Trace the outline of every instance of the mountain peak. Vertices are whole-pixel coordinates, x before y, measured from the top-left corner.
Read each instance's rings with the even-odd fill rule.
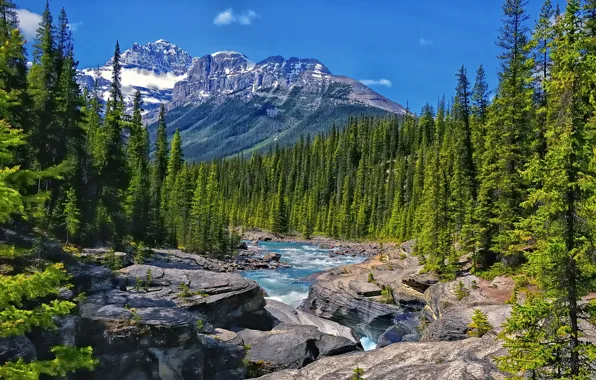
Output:
[[[130,49],[125,50],[121,55],[121,63],[123,68],[131,68],[150,71],[159,74],[172,73],[175,75],[182,75],[187,72],[192,63],[192,57],[187,52],[175,45],[162,39],[153,42],[149,42],[141,45],[135,42]],[[112,66],[113,58],[106,63],[106,66]]]

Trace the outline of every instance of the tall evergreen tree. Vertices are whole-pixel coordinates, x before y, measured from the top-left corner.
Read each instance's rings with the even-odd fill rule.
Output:
[[[536,157],[530,163],[525,173],[536,185],[523,205],[533,212],[519,223],[522,247],[530,243],[534,248],[528,252],[528,269],[542,287],[538,293],[529,297],[525,304],[515,306],[503,335],[509,354],[499,359],[501,368],[516,375],[534,378],[563,378],[576,379],[589,378],[596,365],[596,346],[582,338],[580,318],[593,318],[596,307],[593,303],[583,301],[583,297],[596,288],[596,265],[594,261],[593,244],[595,238],[596,194],[594,173],[596,132],[593,91],[595,87],[593,58],[584,55],[587,40],[578,0],[569,0],[564,16],[556,23],[557,34],[552,53],[553,64],[552,77],[546,87],[549,94],[546,135],[547,151],[543,159]]]
[[[171,147],[169,153],[167,172],[162,188],[161,199],[161,210],[160,212],[164,219],[166,229],[168,233],[168,239],[173,243],[175,239],[175,223],[177,217],[176,210],[174,206],[176,201],[175,182],[184,164],[181,144],[180,131],[176,130],[171,142]]]
[[[127,148],[127,162],[129,166],[130,174],[130,180],[127,192],[126,210],[128,223],[131,228],[131,234],[134,239],[138,241],[148,241],[147,235],[150,223],[149,219],[150,203],[149,149],[148,132],[143,126],[142,119],[142,101],[140,91],[136,91],[134,99],[132,119],[129,124],[129,136]]]
[[[504,17],[498,44],[502,51],[499,57],[501,61],[501,69],[499,73],[499,84],[486,127],[485,150],[483,154],[480,174],[479,205],[476,214],[478,218],[478,228],[484,264],[490,264],[497,258],[504,258],[509,252],[510,234],[522,210],[519,206],[524,198],[527,185],[519,173],[525,166],[528,160],[532,121],[531,111],[532,107],[531,70],[529,63],[527,16],[525,9],[526,2],[522,0],[506,0],[503,6]]]
[[[168,152],[166,128],[165,113],[165,107],[163,104],[160,109],[155,145],[155,155],[153,163],[151,167],[151,222],[153,234],[153,241],[160,242],[163,238],[163,228],[162,202],[162,196],[161,192],[167,172],[168,160]]]
[[[126,230],[123,203],[125,196],[125,190],[128,186],[129,177],[127,168],[123,137],[124,119],[123,121],[124,107],[122,100],[122,96],[120,80],[120,74],[121,66],[119,61],[120,57],[119,46],[117,42],[112,60],[113,80],[110,93],[111,97],[108,102],[104,123],[100,130],[98,164],[98,168],[100,179],[99,193],[101,198],[100,211],[98,215],[100,219],[99,224],[103,225],[103,237],[112,240],[115,244],[119,244]]]

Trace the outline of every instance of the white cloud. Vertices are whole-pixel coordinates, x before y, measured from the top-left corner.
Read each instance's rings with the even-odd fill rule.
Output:
[[[234,12],[232,8],[229,8],[219,13],[214,19],[213,24],[220,26],[225,25],[229,25],[233,23],[238,23],[242,25],[250,25],[254,19],[258,18],[259,16],[256,12],[252,10],[248,10],[242,13],[238,14]]]
[[[69,29],[73,32],[75,32],[81,27],[84,25],[83,22],[73,22],[68,24]]]
[[[35,38],[37,29],[39,25],[42,20],[42,15],[29,11],[25,9],[17,9],[16,11],[19,21],[19,25],[21,30],[23,34],[26,38],[31,39]]]
[[[245,25],[250,25],[254,19],[258,17],[257,13],[253,10],[249,10],[237,17],[240,24]]]
[[[360,82],[368,86],[379,86],[392,87],[392,83],[391,81],[387,79],[382,78],[377,80],[368,79],[360,80]]]
[[[421,46],[426,46],[431,45],[434,43],[432,42],[434,41],[423,38],[420,38],[419,42]]]
[[[235,16],[234,16],[231,8],[228,9],[218,14],[215,18],[213,22],[214,24],[219,25],[228,25],[230,24],[236,20]]]

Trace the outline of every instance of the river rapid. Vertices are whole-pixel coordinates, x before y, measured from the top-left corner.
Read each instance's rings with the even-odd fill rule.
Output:
[[[274,270],[257,270],[240,272],[244,277],[254,280],[266,291],[267,297],[287,304],[296,307],[308,296],[309,287],[312,283],[304,278],[310,275],[344,265],[361,263],[367,258],[363,256],[356,256],[334,255],[332,250],[322,248],[316,245],[291,242],[258,242],[260,250],[257,255],[262,256],[268,253],[278,253],[282,256],[280,261],[289,264],[291,268],[281,268]],[[362,337],[361,341],[365,350],[375,349],[376,345],[366,337]]]

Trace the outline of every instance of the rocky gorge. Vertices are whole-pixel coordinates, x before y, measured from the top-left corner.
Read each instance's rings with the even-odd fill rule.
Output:
[[[510,311],[504,301],[512,294],[513,282],[501,277],[490,283],[470,275],[452,282],[439,282],[432,275],[420,273],[421,268],[411,251],[411,243],[382,248],[369,258],[310,276],[311,285],[306,300],[297,308],[270,298],[256,282],[237,273],[223,262],[176,250],[156,250],[141,264],[135,264],[126,252],[120,254],[89,250],[81,252],[87,263],[55,248],[54,259],[64,262],[72,276],[73,287],[64,291],[61,297],[70,299],[85,294],[76,314],[59,320],[57,330],[33,331],[25,336],[0,340],[0,361],[21,357],[27,360],[49,358],[52,345],[63,344],[92,347],[99,364],[92,373],[75,373],[71,379],[238,379],[260,377],[268,379],[350,379],[356,366],[363,369],[367,379],[440,379],[467,378],[472,379],[501,378],[490,358],[503,350],[495,341],[495,333]],[[496,330],[481,339],[469,338],[467,333],[471,315],[476,308],[482,309]],[[359,340],[364,335],[380,347],[365,353]],[[121,268],[108,269],[106,256],[118,258]],[[461,299],[457,293],[460,280],[468,293]]]

